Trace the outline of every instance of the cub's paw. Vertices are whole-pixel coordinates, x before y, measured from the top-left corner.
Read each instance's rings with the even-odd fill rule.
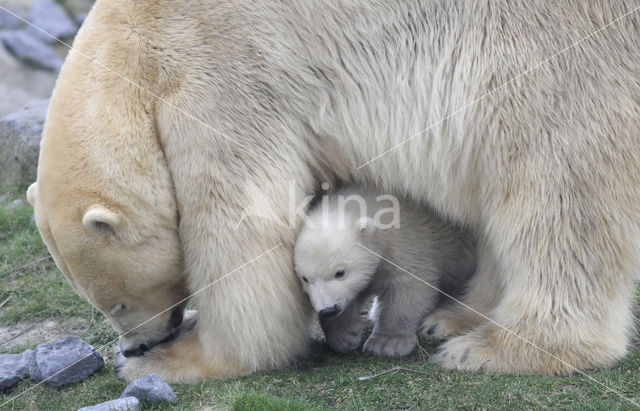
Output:
[[[405,356],[410,354],[417,345],[417,338],[415,334],[387,335],[373,333],[366,341],[363,348],[363,352],[377,356],[387,356],[391,357],[398,356]]]
[[[327,342],[331,349],[337,352],[342,353],[347,353],[357,349],[360,344],[361,340],[361,329],[352,329],[348,330],[342,330],[339,332],[325,333],[325,338]]]

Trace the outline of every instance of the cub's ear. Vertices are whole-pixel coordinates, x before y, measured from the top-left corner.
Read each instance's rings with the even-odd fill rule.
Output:
[[[29,187],[26,194],[28,202],[33,206],[31,207],[35,207],[36,198],[37,190],[37,182],[33,182]]]
[[[374,220],[367,216],[364,216],[356,221],[356,228],[360,233],[362,235],[368,237],[374,233],[376,229],[375,225]]]
[[[117,230],[121,225],[121,217],[117,214],[100,205],[92,205],[87,210],[82,219],[82,223],[85,228],[91,232],[101,234],[108,234],[115,235]]]

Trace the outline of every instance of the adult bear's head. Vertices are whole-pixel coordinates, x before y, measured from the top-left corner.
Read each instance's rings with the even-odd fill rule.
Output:
[[[136,1],[116,7],[106,4],[96,5],[79,34],[62,70],[52,97],[42,139],[37,182],[29,188],[28,199],[34,208],[37,226],[56,263],[79,294],[103,313],[122,336],[121,349],[128,355],[142,354],[149,346],[173,337],[180,324],[187,290],[178,231],[178,214],[171,176],[156,132],[154,115],[156,100],[153,95],[159,71],[146,34],[137,30],[136,20],[151,18],[135,8]]]

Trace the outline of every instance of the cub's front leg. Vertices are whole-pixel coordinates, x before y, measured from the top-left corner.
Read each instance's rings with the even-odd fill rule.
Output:
[[[363,352],[378,356],[405,356],[411,354],[417,344],[417,331],[419,323],[426,313],[432,309],[435,304],[436,296],[428,289],[416,283],[413,289],[387,290],[376,299],[376,312],[371,318],[374,322],[373,332],[364,344]]]
[[[355,350],[360,344],[362,338],[363,322],[361,315],[361,311],[366,297],[360,297],[347,307],[341,314],[330,317],[320,317],[320,323],[324,333],[327,342],[332,350],[341,353],[346,353]]]

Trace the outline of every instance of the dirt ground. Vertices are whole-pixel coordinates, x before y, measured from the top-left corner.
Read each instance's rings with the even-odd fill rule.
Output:
[[[54,339],[74,335],[89,328],[90,322],[83,318],[72,317],[60,320],[58,319],[47,319],[39,322],[19,323],[10,327],[0,327],[0,349],[3,351],[10,351],[15,347],[22,347],[26,345],[34,345]]]

